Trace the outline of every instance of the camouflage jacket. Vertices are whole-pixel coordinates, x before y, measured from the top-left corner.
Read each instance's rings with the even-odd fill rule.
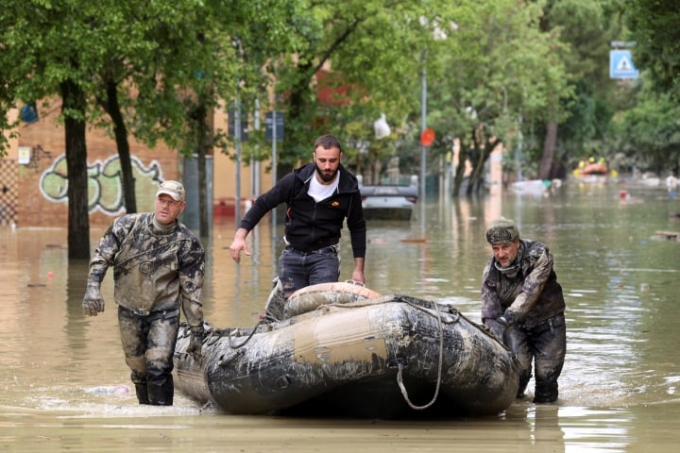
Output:
[[[520,247],[515,262],[518,266],[518,271],[515,276],[511,278],[497,270],[495,263],[495,257],[491,258],[484,269],[481,294],[482,304],[482,321],[489,319],[496,319],[505,314],[521,327],[529,329],[537,326],[551,317],[564,312],[565,304],[561,286],[557,281],[553,266],[553,259],[549,250],[542,244],[536,241],[520,240]]]
[[[139,315],[182,309],[192,330],[202,330],[202,317],[201,291],[204,279],[205,254],[201,243],[189,229],[178,221],[172,230],[160,231],[153,226],[153,213],[141,213],[126,215],[115,220],[101,239],[90,263],[88,283],[100,284],[110,266],[114,268],[114,299],[117,304]]]

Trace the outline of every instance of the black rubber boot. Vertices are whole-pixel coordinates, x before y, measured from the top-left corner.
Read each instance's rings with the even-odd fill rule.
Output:
[[[535,394],[533,402],[537,404],[546,403],[552,403],[556,401],[558,397],[558,386],[556,382],[544,384],[536,384]]]
[[[164,372],[157,370],[149,370],[149,374],[147,384],[149,403],[150,405],[169,406],[173,405],[174,387],[172,374],[168,372]]]
[[[517,399],[521,399],[525,397],[525,392],[531,377],[530,371],[525,370],[521,370],[519,374],[519,386],[518,391],[516,397]]]
[[[143,404],[147,405],[150,404],[148,395],[147,386],[146,384],[135,384],[135,388],[137,397],[139,402],[139,404]]]

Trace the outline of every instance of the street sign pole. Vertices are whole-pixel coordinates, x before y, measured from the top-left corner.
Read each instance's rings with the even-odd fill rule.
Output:
[[[259,159],[254,155],[251,159],[251,198],[259,197],[260,191],[260,164]],[[254,124],[254,129],[259,132],[260,129],[260,106],[259,99],[255,99]],[[259,154],[259,146],[255,145],[256,150],[255,155]]]
[[[425,220],[426,186],[426,155],[427,147],[423,144],[421,139],[420,179],[420,221],[422,229],[424,230]],[[421,135],[425,132],[426,128],[427,106],[427,82],[426,59],[426,50],[423,50],[422,59],[422,67],[421,80],[422,84],[421,101]]]
[[[235,120],[235,142],[236,164],[236,177],[235,200],[235,224],[239,225],[241,218],[241,211],[240,207],[241,199],[241,110],[238,94],[236,99]]]
[[[277,180],[277,140],[277,127],[276,112],[275,108],[272,112],[272,185],[276,184]],[[277,218],[276,209],[272,209],[272,237],[274,237],[276,232]]]

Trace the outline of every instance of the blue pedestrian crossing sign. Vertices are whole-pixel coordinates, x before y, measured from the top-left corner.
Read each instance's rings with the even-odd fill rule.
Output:
[[[632,61],[631,50],[612,50],[610,53],[610,78],[615,79],[634,79],[639,77],[639,73]]]

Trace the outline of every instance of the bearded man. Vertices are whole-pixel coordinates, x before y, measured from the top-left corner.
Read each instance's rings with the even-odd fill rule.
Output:
[[[333,135],[323,135],[314,142],[313,162],[294,170],[275,183],[274,187],[256,199],[251,209],[246,213],[237,230],[230,248],[231,257],[239,264],[241,251],[250,256],[246,241],[247,235],[267,213],[283,203],[287,204],[284,241],[286,245],[279,259],[279,270],[274,289],[266,308],[266,313],[276,319],[282,319],[284,302],[295,291],[314,284],[338,281],[340,266],[339,243],[345,218],[351,236],[354,264],[351,279],[365,285],[364,266],[366,247],[366,227],[358,181],[341,163],[343,155],[340,142]]]

